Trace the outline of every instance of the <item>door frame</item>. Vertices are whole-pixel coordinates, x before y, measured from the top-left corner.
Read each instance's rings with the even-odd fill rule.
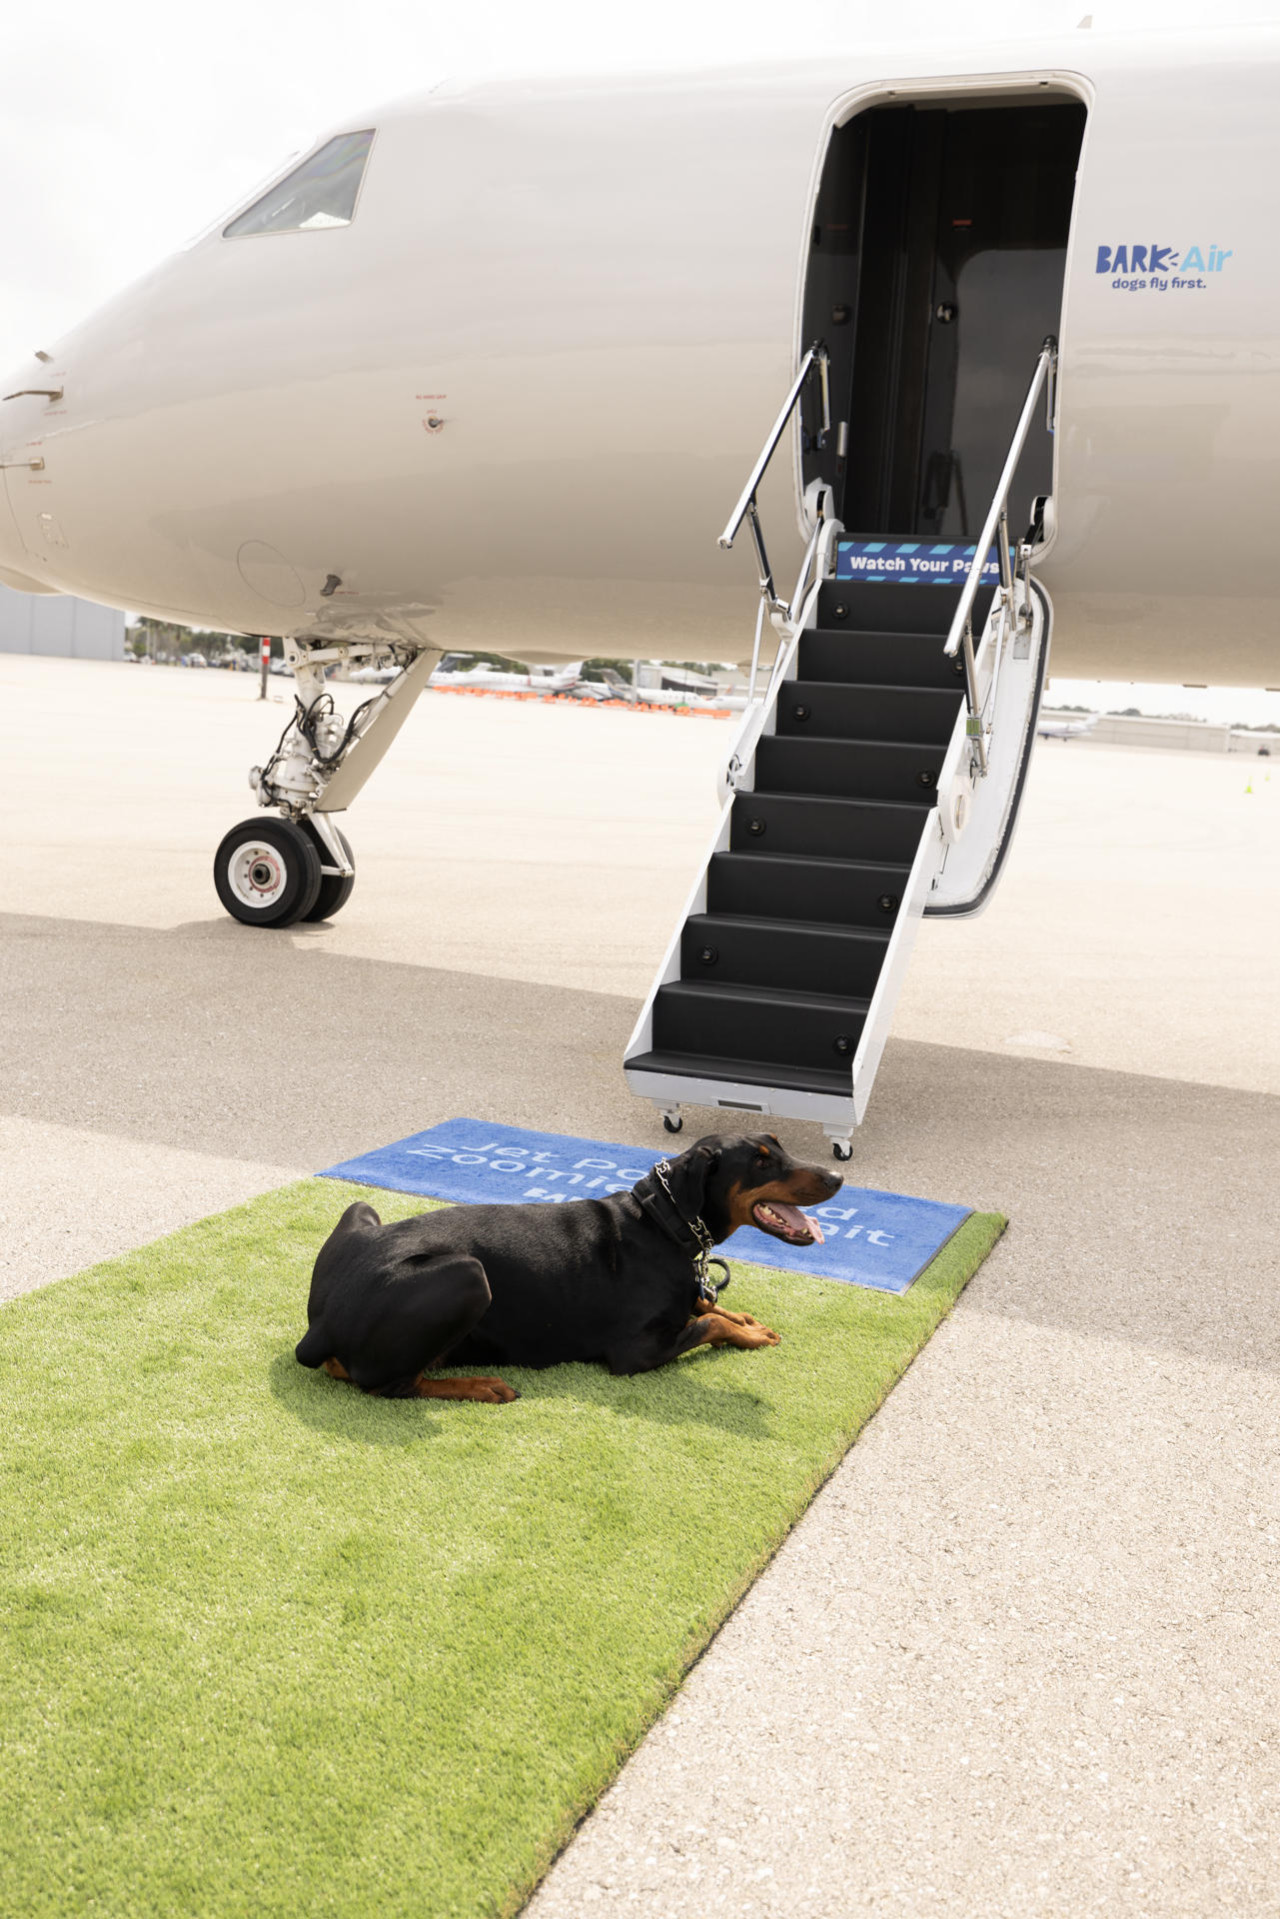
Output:
[[[811,343],[802,337],[812,230],[832,135],[863,111],[882,105],[942,104],[948,99],[984,99],[995,105],[1002,98],[1024,105],[1037,95],[1064,96],[1084,105],[1086,118],[1079,154],[1065,258],[1059,334],[1059,379],[1056,417],[1061,423],[1063,348],[1069,337],[1069,292],[1076,248],[1080,180],[1088,150],[1097,91],[1087,76],[1074,70],[1053,68],[865,82],[840,93],[828,109],[817,143],[805,202],[794,297],[793,330],[793,364],[797,365]],[[798,407],[790,428],[797,532],[807,545],[816,525],[806,502],[803,477],[802,426]],[[1049,556],[1056,541],[1056,516],[1050,516],[1045,539],[1037,549],[1037,562]],[[1052,490],[1057,491],[1059,458],[1059,434],[1054,434]]]

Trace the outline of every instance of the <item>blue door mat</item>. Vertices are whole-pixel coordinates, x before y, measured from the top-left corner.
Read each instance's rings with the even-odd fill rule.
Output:
[[[665,1152],[457,1118],[326,1169],[320,1176],[461,1203],[554,1203],[629,1190],[659,1159],[677,1156],[685,1144],[675,1143]],[[845,1185],[830,1203],[807,1209],[821,1224],[826,1244],[796,1249],[753,1228],[740,1228],[719,1250],[723,1255],[765,1267],[798,1272],[892,1293],[904,1293],[970,1214],[971,1208]]]

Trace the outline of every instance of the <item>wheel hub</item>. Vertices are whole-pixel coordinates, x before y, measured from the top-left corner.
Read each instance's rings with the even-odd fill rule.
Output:
[[[288,877],[283,860],[275,848],[260,842],[245,842],[234,850],[228,863],[227,873],[232,892],[245,905],[259,909],[269,908],[279,900],[286,886]]]

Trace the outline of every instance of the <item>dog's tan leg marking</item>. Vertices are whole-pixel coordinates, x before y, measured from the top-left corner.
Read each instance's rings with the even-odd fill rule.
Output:
[[[700,1298],[694,1305],[692,1316],[697,1317],[713,1314],[734,1325],[751,1327],[763,1324],[749,1314],[733,1312],[719,1305],[714,1305],[705,1299]]]
[[[416,1384],[417,1396],[424,1398],[466,1400],[494,1404],[505,1404],[515,1401],[520,1395],[498,1378],[484,1377],[428,1380],[420,1376]]]
[[[323,1370],[331,1377],[340,1381],[350,1381],[350,1376],[339,1360],[332,1357],[323,1362]]]
[[[699,1322],[703,1334],[699,1343],[717,1345],[731,1345],[744,1349],[752,1349],[780,1343],[780,1335],[747,1315],[724,1314],[716,1309],[706,1312]]]

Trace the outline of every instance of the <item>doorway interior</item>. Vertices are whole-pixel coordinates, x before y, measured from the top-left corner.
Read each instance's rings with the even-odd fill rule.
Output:
[[[976,538],[992,498],[1040,346],[1060,329],[1065,262],[1086,110],[1077,99],[1036,92],[1033,96],[955,98],[869,107],[832,132],[814,215],[804,301],[804,341],[824,340],[830,354],[831,431],[821,434],[817,391],[807,392],[802,418],[803,478],[834,484],[836,512],[852,536]],[[1012,525],[1052,483],[1052,450],[1047,434],[1031,435],[1010,496]]]

